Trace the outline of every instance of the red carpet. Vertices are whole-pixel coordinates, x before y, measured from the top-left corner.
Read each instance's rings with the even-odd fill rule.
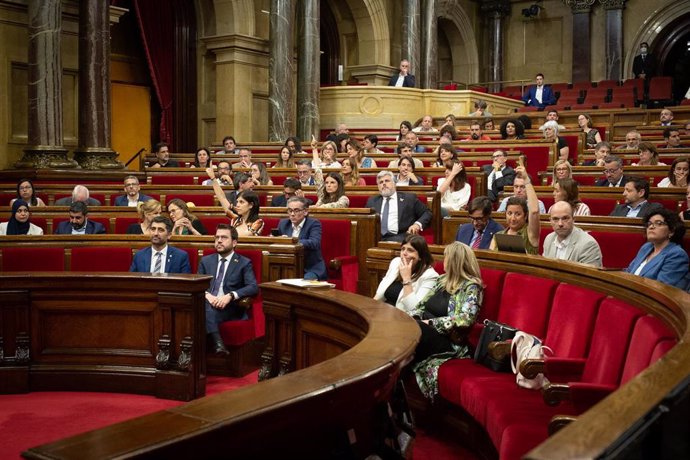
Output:
[[[35,446],[87,431],[93,430],[115,423],[182,404],[181,402],[159,399],[150,396],[110,393],[67,392],[36,392],[27,394],[0,396],[0,460],[11,459],[19,459],[21,452]],[[454,442],[427,435],[419,429],[414,451],[414,458],[439,460],[452,459],[474,459],[475,457]],[[209,377],[207,383],[207,394],[211,395],[241,387],[257,381],[258,370],[240,378]]]

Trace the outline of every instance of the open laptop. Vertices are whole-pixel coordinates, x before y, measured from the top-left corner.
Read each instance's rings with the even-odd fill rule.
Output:
[[[523,237],[519,235],[515,235],[503,234],[498,233],[493,236],[496,240],[497,246],[500,251],[511,252],[526,254],[525,243]]]

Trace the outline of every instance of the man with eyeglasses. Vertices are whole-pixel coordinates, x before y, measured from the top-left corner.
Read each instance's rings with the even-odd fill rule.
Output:
[[[300,182],[302,186],[307,185],[315,185],[315,180],[312,174],[311,162],[307,160],[301,160],[296,163],[297,177]]]
[[[271,207],[287,207],[287,200],[294,196],[298,196],[303,197],[304,193],[301,187],[302,185],[298,179],[294,178],[287,178],[283,185],[283,193],[272,197],[271,202]],[[310,199],[306,199],[310,206],[314,203]]]
[[[303,197],[293,196],[287,200],[287,208],[288,218],[279,220],[278,229],[280,234],[289,237],[298,238],[298,242],[302,244],[304,248],[304,279],[311,280],[327,280],[327,273],[321,250],[322,227],[319,220],[308,217],[309,209],[309,202]]]
[[[214,178],[212,179],[210,178],[203,181],[201,185],[212,185],[214,180],[217,180],[221,186],[228,186],[232,184],[232,167],[229,161],[225,160],[221,160],[221,161],[217,163],[217,168],[216,166],[210,167],[213,171]]]
[[[575,221],[572,205],[565,201],[559,201],[552,206],[550,212],[550,221],[554,231],[545,237],[543,257],[581,263],[598,267],[602,267],[602,254],[599,244],[591,235],[574,225]]]
[[[151,197],[144,194],[140,194],[140,186],[138,178],[135,176],[131,175],[124,178],[124,187],[125,195],[121,195],[115,198],[114,206],[122,206],[137,207],[140,202],[145,202],[152,199]]]
[[[604,173],[605,177],[598,180],[595,184],[597,186],[622,187],[631,179],[629,177],[624,175],[622,164],[622,160],[618,157],[614,155],[609,155],[604,158]]]
[[[471,223],[464,224],[459,227],[456,235],[455,240],[465,244],[474,249],[488,249],[495,233],[503,230],[503,227],[491,218],[492,210],[493,206],[491,200],[485,196],[478,196],[471,201],[468,210]]]
[[[660,204],[656,203],[652,203],[648,201],[650,189],[648,181],[642,178],[636,177],[629,177],[624,185],[623,196],[625,200],[625,204],[618,204],[609,215],[620,217],[642,217],[646,215],[650,212],[662,208]]]
[[[505,186],[513,184],[515,177],[515,172],[513,168],[506,165],[507,157],[506,153],[501,150],[496,150],[492,156],[493,163],[490,165],[486,165],[482,166],[483,171],[488,177],[487,182],[488,196],[494,203],[498,198],[498,197],[503,191]]]

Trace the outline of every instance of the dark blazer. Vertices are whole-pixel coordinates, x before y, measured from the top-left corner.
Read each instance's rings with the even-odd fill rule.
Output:
[[[663,208],[659,203],[655,203],[647,201],[641,205],[641,208],[637,216],[641,218],[650,211],[659,210]],[[626,217],[628,210],[628,206],[625,204],[618,204],[608,216]]]
[[[644,60],[640,54],[634,57],[633,64],[633,73],[635,78],[639,78],[640,74],[644,73],[646,81],[649,81],[650,78],[656,74],[656,60],[653,55],[649,54],[646,55],[645,59]]]
[[[686,290],[688,285],[689,278],[688,271],[688,255],[683,248],[676,244],[671,242],[658,254],[647,263],[640,273],[640,276],[652,279]],[[648,242],[643,244],[636,256],[627,268],[626,271],[630,273],[634,273],[643,261],[654,249],[652,243]]]
[[[72,200],[71,196],[69,197],[64,197],[59,199],[55,201],[54,205],[57,206],[71,206],[72,202]],[[99,200],[90,197],[86,202],[87,206],[100,206],[101,202]]]
[[[415,76],[410,74],[408,74],[408,75],[404,77],[403,86],[404,87],[408,87],[412,88],[415,87]],[[395,86],[397,81],[399,77],[399,72],[393,75],[390,80],[388,86]]]
[[[504,229],[502,226],[492,219],[490,218],[485,228],[480,242],[479,249],[488,249],[493,238],[494,234]],[[463,243],[469,246],[471,243],[474,232],[474,228],[471,223],[467,223],[459,226],[455,239],[455,240]]]
[[[189,258],[188,254],[184,251],[168,245],[167,258],[165,268],[165,273],[191,273]],[[129,272],[150,273],[151,269],[152,246],[136,251]]]
[[[493,181],[491,189],[487,191],[488,196],[491,200],[495,202],[498,198],[499,195],[503,190],[505,186],[513,184],[515,177],[515,173],[514,169],[507,165],[502,171],[502,177],[497,179]],[[483,165],[482,168],[487,177],[492,173],[493,169],[492,165]]]
[[[105,228],[101,223],[92,221],[87,218],[86,229],[86,234],[105,234],[106,232]],[[72,234],[72,227],[69,221],[60,222],[54,232],[54,234]]]
[[[385,236],[381,239],[386,240],[402,241],[405,237],[407,229],[417,221],[425,228],[429,227],[432,217],[431,211],[414,194],[397,191],[398,207],[398,223],[399,233],[395,235]],[[366,206],[380,215],[382,210],[383,197],[379,194],[368,199]]]
[[[175,160],[170,159],[165,165],[161,165],[161,167],[179,167],[179,163]],[[153,164],[160,164],[157,162]]]
[[[128,199],[127,195],[121,195],[116,197],[114,204],[114,206],[128,206]],[[139,194],[138,202],[144,202],[148,201],[152,199],[152,197],[143,194]]]
[[[540,104],[536,98],[536,93],[537,89],[535,84],[534,86],[529,87],[527,91],[523,96],[522,101],[528,106],[535,106],[541,108],[543,108],[549,105],[552,105],[556,103],[555,95],[550,85],[544,85],[542,95],[542,103]]]
[[[280,194],[273,197],[271,201],[271,207],[286,207],[287,205],[287,199],[284,194]],[[314,204],[312,200],[305,198],[310,206]]]
[[[327,280],[327,272],[321,250],[322,227],[319,220],[307,216],[299,236],[299,241],[304,247],[304,268],[305,274],[310,272],[315,274],[319,280]],[[285,218],[280,220],[278,227],[281,234],[287,236],[292,236],[292,224],[289,219]]]
[[[609,182],[607,178],[604,177],[596,181],[595,184],[597,186],[609,186]],[[620,183],[620,187],[622,187],[630,180],[630,176],[623,175],[621,178]]]

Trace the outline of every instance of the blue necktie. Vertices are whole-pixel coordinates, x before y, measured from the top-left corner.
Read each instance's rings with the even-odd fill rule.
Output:
[[[221,265],[218,274],[215,279],[213,285],[211,292],[212,295],[217,295],[219,291],[223,281],[225,273],[225,267],[226,259],[222,257],[221,261]]]
[[[385,236],[388,232],[389,205],[390,197],[384,198],[384,203],[381,216],[381,234]]]

